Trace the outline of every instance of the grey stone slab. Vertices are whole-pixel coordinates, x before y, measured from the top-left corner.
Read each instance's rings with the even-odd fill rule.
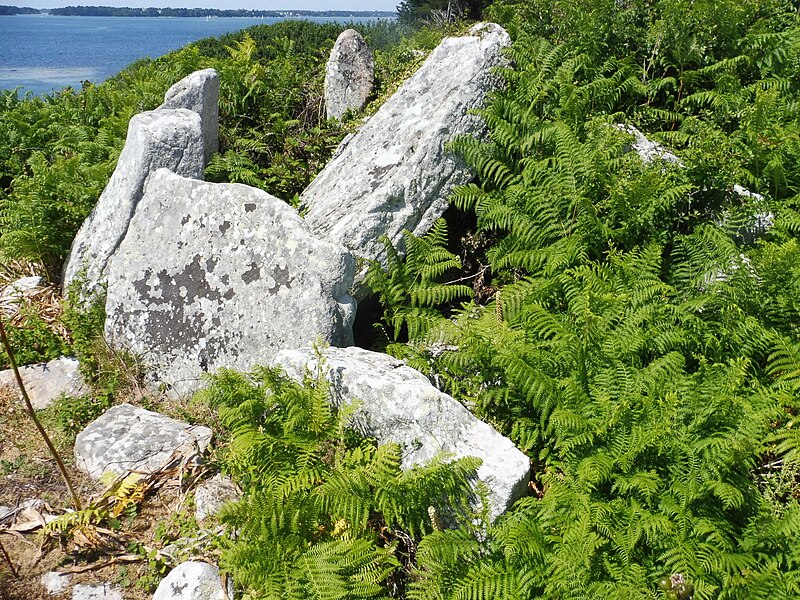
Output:
[[[465,163],[445,148],[448,142],[460,135],[483,135],[485,126],[479,117],[469,114],[469,110],[483,106],[487,94],[498,86],[499,81],[491,69],[506,62],[501,51],[511,43],[508,34],[499,26],[492,24],[478,24],[464,37],[444,39],[415,74],[408,79],[338,152],[303,193],[300,200],[307,210],[306,221],[319,236],[347,247],[358,257],[374,260],[385,260],[385,251],[379,236],[386,234],[394,244],[402,249],[402,231],[407,230],[419,235],[425,233],[446,208],[448,195],[456,186],[469,182],[473,175]]]
[[[316,239],[293,208],[265,192],[244,185],[204,183],[161,170],[151,177],[124,240],[110,264],[108,279],[105,334],[112,346],[139,354],[149,368],[152,384],[164,386],[180,395],[198,389],[201,375],[225,367],[243,371],[268,361],[285,346],[310,343],[319,338],[336,345],[352,344],[352,323],[356,305],[348,293],[353,281],[354,260],[342,247]]]
[[[206,166],[214,153],[218,151],[219,145],[219,103],[220,83],[218,74],[215,69],[204,69],[193,73],[176,83],[166,92],[164,102],[158,109],[170,109],[185,108],[198,113],[201,118],[204,146],[204,157]]]

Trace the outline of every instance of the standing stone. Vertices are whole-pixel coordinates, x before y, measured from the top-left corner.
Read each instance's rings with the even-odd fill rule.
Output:
[[[105,333],[112,345],[142,355],[151,370],[152,381],[172,388],[179,395],[199,388],[201,374],[224,367],[243,371],[267,362],[282,348],[322,338],[335,345],[351,344],[355,303],[348,293],[353,278],[354,260],[344,249],[314,237],[294,209],[266,192],[243,185],[204,183],[161,170],[152,176],[125,238],[109,267]]]
[[[37,410],[45,409],[61,396],[77,397],[89,395],[91,391],[84,381],[80,371],[79,361],[72,358],[63,357],[44,363],[20,367],[20,372],[25,388],[33,406]],[[0,371],[0,388],[18,386],[13,369]]]
[[[383,233],[402,250],[402,231],[406,229],[418,235],[424,234],[447,207],[447,197],[456,186],[467,183],[473,175],[464,162],[445,149],[447,143],[459,135],[479,135],[486,129],[479,117],[467,113],[471,110],[482,106],[487,93],[497,87],[498,79],[492,72],[493,67],[504,64],[502,50],[511,43],[509,36],[499,25],[477,24],[466,37],[444,39],[415,74],[370,118],[318,175],[300,198],[307,209],[306,222],[320,237],[345,246],[358,257],[385,260],[385,249],[379,238]]]
[[[489,489],[490,514],[493,519],[502,514],[526,491],[529,478],[529,460],[513,443],[490,426],[475,417],[455,399],[434,387],[424,375],[390,356],[353,347],[340,349],[329,348],[323,352],[323,371],[330,383],[333,400],[337,405],[358,403],[351,424],[357,431],[382,443],[395,442],[403,449],[402,468],[428,463],[434,456],[443,452],[455,459],[470,456],[483,460],[477,474]],[[274,364],[283,368],[290,377],[301,382],[306,371],[315,372],[319,359],[315,351],[303,349],[282,351],[275,357]]]
[[[374,75],[374,62],[371,50],[360,33],[352,29],[347,29],[340,34],[335,43],[326,66],[326,74],[324,87],[327,116],[330,119],[341,119],[348,110],[358,111],[362,109],[373,89]]]
[[[111,408],[77,435],[74,450],[77,467],[97,480],[108,470],[118,476],[129,470],[146,473],[158,470],[177,452],[186,457],[203,451],[210,443],[212,432],[208,427],[188,424],[129,404],[121,404]]]
[[[219,101],[220,85],[218,73],[215,69],[205,69],[191,74],[175,84],[166,92],[164,102],[158,109],[170,109],[185,108],[198,113],[201,119],[204,143],[204,154],[205,164],[208,164],[213,154],[219,150]]]
[[[83,224],[73,242],[63,277],[65,290],[80,275],[82,291],[86,294],[96,291],[105,280],[107,265],[126,233],[130,221],[143,194],[145,181],[156,169],[164,167],[182,175],[199,179],[203,177],[203,138],[200,116],[195,112],[185,109],[148,111],[134,116],[130,122],[126,141],[115,170],[91,214]]]
[[[227,592],[223,586],[218,568],[207,563],[196,561],[188,561],[179,565],[168,574],[161,582],[153,596],[153,600],[233,600],[234,596],[232,581],[228,580]]]

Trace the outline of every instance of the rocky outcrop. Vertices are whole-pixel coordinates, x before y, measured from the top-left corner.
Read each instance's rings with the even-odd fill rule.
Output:
[[[225,503],[241,500],[242,492],[234,482],[228,477],[218,474],[208,481],[199,486],[195,493],[195,516],[198,523],[213,515],[217,514]]]
[[[348,110],[358,111],[362,109],[373,89],[374,75],[374,62],[371,50],[360,33],[352,29],[347,29],[340,34],[334,45],[327,63],[324,89],[327,118],[332,119],[341,119]]]
[[[126,141],[115,170],[91,214],[83,224],[73,242],[63,277],[65,290],[78,276],[84,293],[94,292],[104,282],[108,263],[125,235],[131,218],[142,196],[146,180],[156,169],[164,167],[187,177],[202,178],[204,163],[201,117],[196,113],[187,109],[148,111],[134,116],[130,122]]]
[[[441,452],[454,458],[473,456],[483,460],[477,475],[489,488],[490,513],[494,519],[507,510],[526,490],[529,477],[529,461],[525,455],[489,425],[479,420],[457,401],[434,387],[424,375],[387,355],[352,347],[340,349],[329,348],[323,352],[324,361],[323,372],[327,374],[334,402],[345,405],[358,402],[351,426],[362,434],[373,437],[380,443],[395,442],[403,448],[403,468],[426,463]],[[286,350],[277,355],[274,362],[295,379],[302,380],[306,370],[315,371],[318,363],[317,353],[312,350]]]
[[[93,422],[77,436],[74,448],[77,467],[97,480],[107,471],[120,475],[130,470],[145,473],[156,472],[177,455],[189,457],[206,449],[211,439],[212,431],[207,427],[192,425],[128,404],[121,404],[111,408]]]
[[[347,247],[357,256],[369,259],[384,259],[385,251],[379,237],[385,234],[396,245],[402,245],[402,231],[406,229],[417,234],[425,233],[446,208],[448,195],[457,186],[469,181],[473,175],[463,162],[444,148],[448,142],[458,135],[477,135],[485,130],[481,119],[467,113],[483,104],[485,97],[498,83],[491,69],[504,62],[502,51],[510,42],[509,36],[501,27],[491,24],[479,24],[472,28],[468,36],[444,39],[421,67],[359,130],[321,172],[302,195],[301,201],[307,209],[306,222],[320,237]]]
[[[168,574],[161,582],[153,596],[153,600],[234,600],[232,583],[229,578],[226,591],[221,581],[219,569],[215,566],[203,562],[189,561],[179,565]]]
[[[191,110],[199,114],[201,118],[204,146],[204,154],[205,164],[208,164],[213,154],[219,150],[219,103],[220,83],[218,74],[215,69],[205,69],[191,74],[175,84],[166,92],[164,102],[158,109],[174,109],[183,108]]]
[[[20,373],[27,393],[34,408],[38,410],[45,409],[61,396],[78,397],[88,395],[91,391],[84,381],[80,373],[78,360],[62,357],[48,362],[20,367]],[[0,388],[7,387],[17,387],[14,371],[10,369],[0,372]]]
[[[312,342],[319,337],[334,345],[352,344],[352,323],[356,306],[348,294],[353,279],[354,259],[342,248],[314,237],[292,207],[260,190],[237,184],[204,183],[159,170],[150,179],[126,235],[109,267],[105,335],[112,345],[142,355],[151,368],[154,383],[165,384],[180,395],[197,389],[202,373],[226,367],[244,371],[267,362],[283,347]]]

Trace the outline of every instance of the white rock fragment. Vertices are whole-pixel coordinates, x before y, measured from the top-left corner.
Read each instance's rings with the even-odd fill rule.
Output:
[[[109,584],[95,585],[86,585],[78,584],[73,587],[72,600],[124,600],[121,590],[118,588]]]
[[[219,568],[203,562],[189,561],[179,565],[168,574],[161,582],[153,596],[153,600],[234,600],[232,582],[228,581],[227,591],[223,586],[220,576]]]
[[[196,508],[195,513],[196,520],[200,522],[213,515],[217,514],[225,503],[239,500],[242,496],[242,492],[230,478],[219,474],[198,487],[195,493],[195,504]]]
[[[44,574],[41,578],[41,583],[49,595],[58,595],[64,593],[67,589],[70,583],[71,578],[71,574],[52,571]]]

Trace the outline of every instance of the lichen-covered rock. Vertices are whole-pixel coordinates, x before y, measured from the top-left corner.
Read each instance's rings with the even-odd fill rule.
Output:
[[[218,73],[215,69],[206,69],[194,72],[175,84],[166,92],[164,102],[158,109],[170,109],[185,108],[198,113],[201,118],[204,146],[205,165],[209,162],[212,155],[219,150],[219,99],[220,85]]]
[[[91,391],[84,381],[79,368],[79,362],[72,358],[63,357],[48,362],[20,367],[20,373],[28,395],[34,408],[40,410],[48,407],[61,396],[78,397],[88,395]],[[0,372],[0,388],[7,387],[16,387],[17,383],[13,370],[9,369]]]
[[[87,294],[96,290],[104,282],[108,263],[125,235],[131,218],[142,196],[146,180],[156,169],[164,167],[187,177],[202,178],[204,165],[202,128],[200,116],[196,112],[185,109],[148,111],[134,116],[129,123],[127,139],[114,172],[91,214],[83,224],[73,242],[64,272],[64,289],[79,277],[83,292]]]
[[[352,426],[361,433],[373,437],[380,443],[395,442],[403,448],[403,468],[426,463],[438,454],[444,453],[454,458],[473,456],[483,460],[477,475],[489,488],[490,515],[495,518],[504,512],[525,493],[529,477],[529,460],[513,443],[487,424],[474,417],[466,408],[450,396],[435,388],[424,375],[388,355],[351,347],[342,349],[328,348],[323,352],[325,373],[330,383],[334,402],[340,405],[356,402],[358,407],[353,417]],[[301,381],[306,370],[315,371],[318,363],[317,353],[312,350],[284,350],[275,357],[274,364],[283,368],[289,376]]]
[[[477,135],[485,131],[481,118],[467,113],[483,104],[486,94],[497,86],[498,80],[491,69],[505,62],[501,51],[511,42],[508,35],[499,25],[479,24],[471,29],[468,36],[444,39],[421,67],[360,129],[325,167],[303,194],[301,200],[307,209],[306,222],[321,237],[347,247],[358,257],[384,260],[386,251],[379,238],[384,234],[396,245],[402,246],[402,231],[406,229],[417,234],[425,233],[446,208],[448,195],[457,186],[468,182],[473,176],[463,161],[445,149],[446,144],[458,135]]]
[[[241,500],[242,493],[238,486],[228,477],[218,474],[198,487],[195,493],[195,516],[197,521],[200,522],[213,515],[217,514],[225,503]]]
[[[176,452],[187,457],[203,451],[210,442],[212,433],[208,427],[188,424],[129,404],[121,404],[111,408],[93,422],[77,436],[74,449],[77,467],[87,473],[94,479],[99,479],[106,470],[119,475],[131,470],[145,473],[154,472],[164,466]]]
[[[371,50],[360,33],[352,29],[347,29],[340,34],[334,45],[327,63],[324,89],[327,117],[331,119],[341,119],[348,110],[361,111],[372,91],[374,79],[374,62]]]
[[[348,293],[354,273],[354,259],[342,248],[315,238],[292,208],[263,191],[243,185],[202,183],[161,170],[152,176],[124,240],[110,264],[108,279],[105,334],[112,345],[142,355],[147,361],[153,383],[164,384],[180,395],[197,389],[202,373],[225,367],[243,371],[266,362],[287,345],[311,343],[319,337],[335,345],[350,345],[355,305]]]
[[[221,580],[219,569],[215,566],[203,562],[189,561],[179,565],[174,569],[162,580],[153,596],[153,600],[234,600],[232,582],[228,579],[227,594]]]

